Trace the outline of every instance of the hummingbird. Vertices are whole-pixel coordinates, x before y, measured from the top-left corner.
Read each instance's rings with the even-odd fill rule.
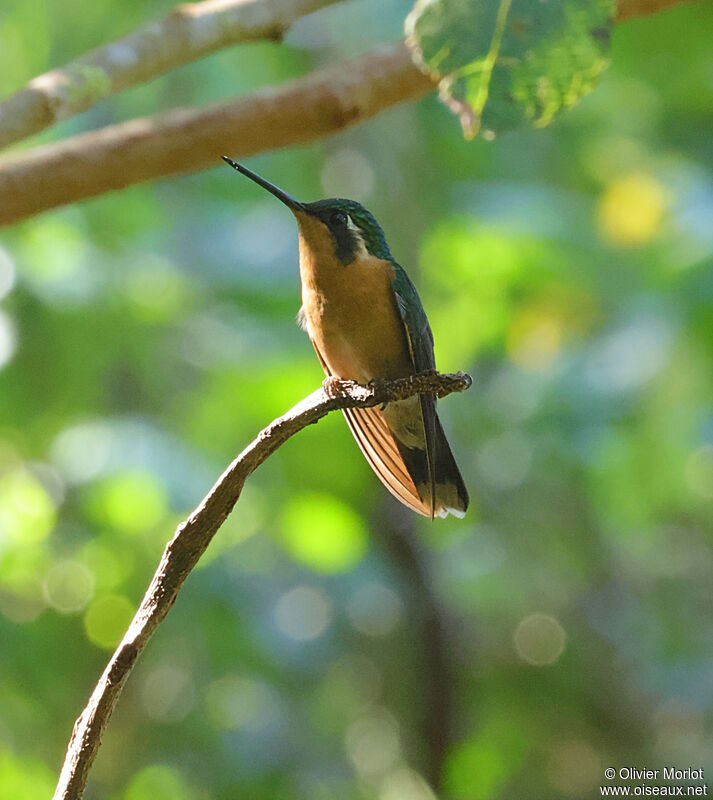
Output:
[[[417,291],[403,268],[393,258],[381,226],[370,212],[357,201],[335,198],[306,203],[298,200],[228,156],[222,156],[229,165],[281,200],[297,219],[299,238],[299,268],[302,290],[302,302],[297,321],[307,333],[326,375],[366,384],[373,379],[395,379],[435,369],[433,335]],[[464,516],[468,506],[468,494],[436,411],[436,399],[431,395],[420,395],[376,408],[342,410],[347,422],[365,458],[386,488],[408,508],[426,517]]]

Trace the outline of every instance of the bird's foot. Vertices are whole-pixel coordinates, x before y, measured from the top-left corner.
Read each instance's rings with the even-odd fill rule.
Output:
[[[322,387],[326,395],[330,399],[336,399],[345,395],[347,389],[353,386],[353,382],[343,380],[333,375],[329,375],[322,381]]]

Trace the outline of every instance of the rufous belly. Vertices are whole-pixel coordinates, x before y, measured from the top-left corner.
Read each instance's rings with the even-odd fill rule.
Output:
[[[333,266],[327,275],[320,271],[318,283],[314,274],[302,267],[303,279],[302,296],[304,317],[308,333],[330,372],[336,376],[364,383],[375,378],[393,378],[410,374],[413,370],[403,323],[397,307],[392,287],[393,269],[389,263],[372,257],[358,259],[346,266],[339,264]]]

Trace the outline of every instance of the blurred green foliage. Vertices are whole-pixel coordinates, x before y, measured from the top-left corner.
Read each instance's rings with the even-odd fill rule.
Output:
[[[260,468],[133,673],[105,737],[86,796],[115,800],[233,798],[428,800],[428,745],[421,725],[435,675],[417,563],[426,568],[447,622],[452,742],[446,743],[440,796],[468,800],[594,797],[606,765],[711,767],[713,527],[713,8],[700,2],[614,28],[610,67],[596,91],[548,128],[466,143],[437,98],[398,108],[327,142],[255,158],[251,165],[299,197],[350,196],[363,201],[382,222],[395,255],[416,281],[433,326],[440,369],[472,371],[475,387],[441,402],[441,415],[475,502],[465,521],[429,522],[401,513],[367,467],[338,414],[297,436]],[[0,235],[0,798],[49,797],[73,723],[149,580],[166,540],[232,457],[268,422],[317,386],[323,377],[308,340],[293,323],[299,300],[294,221],[284,208],[221,164],[203,174],[137,187],[32,219]],[[39,138],[44,141],[140,114],[232,96],[398,37],[410,3],[369,1],[334,6],[298,23],[282,45],[256,44],[223,52],[106,101]],[[148,19],[146,4],[57,0],[42,6],[6,0],[0,13],[0,89],[3,93]],[[418,551],[416,562],[405,560],[395,544],[405,537]],[[152,17],[172,7],[164,0],[150,5]]]

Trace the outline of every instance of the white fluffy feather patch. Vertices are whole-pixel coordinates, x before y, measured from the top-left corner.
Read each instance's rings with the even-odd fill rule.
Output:
[[[304,331],[309,334],[309,323],[303,306],[301,306],[297,314],[296,320],[299,327]]]

